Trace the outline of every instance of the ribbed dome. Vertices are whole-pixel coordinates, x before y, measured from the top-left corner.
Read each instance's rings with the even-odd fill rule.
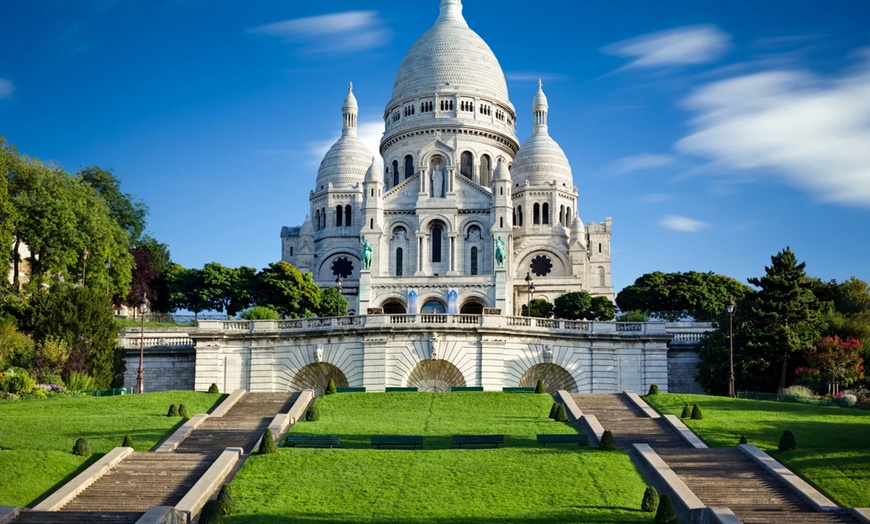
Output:
[[[316,191],[331,183],[335,186],[353,186],[362,182],[368,169],[371,165],[373,156],[371,151],[357,138],[357,116],[358,108],[356,100],[352,92],[353,86],[351,83],[342,108],[343,118],[342,136],[329,150],[324,157],[319,168],[316,183]]]
[[[441,13],[434,26],[421,36],[407,53],[396,76],[390,105],[408,97],[433,94],[445,88],[492,98],[510,107],[507,86],[503,72],[495,56],[483,39],[470,29],[462,16],[462,6],[460,0],[441,0]]]
[[[511,170],[513,182],[521,186],[525,185],[526,181],[531,185],[541,185],[554,183],[558,186],[573,188],[573,180],[571,168],[567,158],[560,146],[549,136],[547,127],[548,107],[546,96],[544,95],[541,82],[539,80],[539,89],[533,101],[534,125],[532,135],[520,149],[515,158]]]

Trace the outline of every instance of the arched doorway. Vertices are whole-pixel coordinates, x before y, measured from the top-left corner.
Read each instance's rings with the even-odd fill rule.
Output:
[[[437,299],[428,299],[423,305],[420,311],[421,314],[446,314],[447,309],[444,303]]]
[[[460,314],[467,315],[483,315],[484,304],[478,300],[474,299],[469,299],[462,305],[460,310]]]
[[[452,387],[465,387],[466,383],[465,379],[459,369],[451,363],[445,360],[425,360],[418,363],[408,377],[407,382],[407,387],[417,387],[419,391],[434,392],[450,392]]]
[[[385,314],[406,314],[407,310],[405,304],[399,300],[396,299],[386,300],[382,306]]]
[[[569,372],[562,367],[555,364],[545,363],[533,365],[525,372],[519,382],[519,387],[535,387],[538,380],[542,380],[546,391],[550,394],[555,394],[560,390],[566,390],[570,392],[577,392],[578,390],[576,382]]]
[[[326,363],[312,363],[301,368],[294,376],[290,382],[289,387],[291,391],[301,391],[307,389],[313,389],[318,396],[324,393],[330,379],[334,381],[336,387],[348,387],[348,382],[346,376],[340,369],[332,364]]]

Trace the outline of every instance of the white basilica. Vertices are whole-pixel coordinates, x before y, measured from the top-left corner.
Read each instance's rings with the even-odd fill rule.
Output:
[[[379,166],[357,136],[358,105],[351,88],[343,104],[342,135],[323,158],[310,199],[310,213],[302,226],[282,229],[282,259],[311,274],[320,287],[340,285],[352,309],[359,313],[421,313],[482,314],[517,315],[531,297],[552,300],[567,292],[581,290],[613,299],[610,250],[611,221],[584,224],[578,216],[578,192],[567,157],[548,131],[548,102],[540,82],[532,103],[533,131],[522,147],[515,131],[517,116],[509,97],[504,74],[490,47],[465,23],[460,0],[442,0],[436,24],[417,40],[400,65],[384,115],[386,127],[379,149],[385,165]]]

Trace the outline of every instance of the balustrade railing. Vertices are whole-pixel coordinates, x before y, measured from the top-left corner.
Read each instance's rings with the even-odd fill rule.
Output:
[[[125,348],[137,348],[144,343],[144,347],[192,347],[194,344],[193,340],[188,337],[144,337],[144,339],[139,336],[128,336],[123,339]]]

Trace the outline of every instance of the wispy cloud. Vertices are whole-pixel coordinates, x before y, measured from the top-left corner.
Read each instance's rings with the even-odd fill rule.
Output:
[[[613,162],[608,170],[613,173],[621,175],[643,170],[652,169],[669,165],[674,163],[675,159],[672,155],[643,153],[645,154],[635,155],[619,159]]]
[[[537,82],[539,79],[545,82],[552,81],[562,81],[569,80],[570,76],[554,73],[517,72],[506,72],[505,75],[506,80],[520,82]]]
[[[622,69],[637,68],[650,68],[693,65],[712,62],[724,55],[730,46],[730,36],[710,24],[677,28],[649,34],[615,43],[601,49],[605,53],[633,60]]]
[[[384,46],[390,41],[391,33],[376,11],[349,11],[345,12],[282,21],[253,28],[249,32],[257,34],[280,37],[291,43],[298,44],[300,53],[317,55],[332,54],[346,54],[369,50]]]
[[[746,170],[755,174],[775,173],[791,184],[809,191],[822,201],[870,207],[870,96],[870,52],[865,52],[863,64],[834,79],[824,79],[806,71],[784,70],[755,73],[716,82],[697,89],[685,101],[685,106],[696,114],[691,123],[694,131],[676,143],[677,151],[706,158],[718,166],[733,170]]]
[[[688,217],[677,215],[669,215],[662,218],[659,223],[662,227],[676,231],[681,232],[693,233],[711,227],[710,224],[694,219]]]
[[[359,121],[357,132],[359,139],[371,152],[379,166],[384,165],[379,153],[380,141],[383,136],[385,125],[383,120]],[[331,138],[307,143],[306,148],[310,159],[309,164],[314,165],[319,165],[325,155],[335,142],[339,139],[340,135],[335,135]]]
[[[658,204],[670,201],[672,199],[671,195],[663,193],[651,193],[644,196],[640,198],[640,202],[647,204]]]
[[[11,81],[4,78],[0,78],[0,99],[3,99],[9,97],[14,93],[15,89]]]

